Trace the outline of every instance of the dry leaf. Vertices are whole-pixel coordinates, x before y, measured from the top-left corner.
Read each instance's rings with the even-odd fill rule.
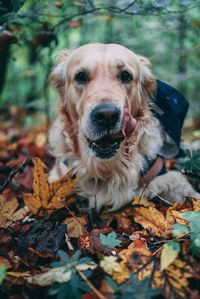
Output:
[[[29,283],[34,284],[41,286],[46,286],[51,285],[56,282],[62,283],[70,280],[72,272],[72,270],[65,266],[61,267],[51,269],[44,273],[35,275],[30,277],[27,277],[26,279]],[[89,269],[92,270],[96,268],[96,264],[93,262],[89,262],[85,264],[76,265],[76,269],[79,271],[85,271]]]
[[[147,245],[145,240],[135,240],[128,249],[124,249],[120,251],[118,255],[121,257],[122,261],[129,265],[130,269],[131,267],[131,272],[137,273],[137,276],[138,280],[142,280],[151,275],[151,273],[153,269],[154,264],[154,260],[152,257],[152,253],[148,250]]]
[[[166,269],[170,264],[174,262],[178,255],[180,250],[180,246],[178,242],[172,241],[168,241],[170,242],[165,243],[161,252],[160,263],[160,270],[162,271]]]
[[[137,208],[134,208],[134,221],[141,224],[144,228],[149,230],[154,234],[157,236],[162,237],[166,237],[169,233],[169,228],[170,228],[163,214],[156,209],[152,207],[141,207]]]
[[[100,261],[100,265],[106,273],[110,274],[111,276],[113,273],[114,272],[121,272],[122,270],[120,266],[119,262],[117,262],[117,260],[118,258],[114,256],[104,256],[103,260]]]
[[[106,211],[107,210],[103,210],[100,215],[100,218],[103,222],[105,227],[106,226],[110,226],[110,225],[114,218],[114,213]]]
[[[171,225],[175,223],[177,223],[185,225],[188,223],[182,216],[183,213],[190,211],[200,211],[200,202],[195,199],[191,198],[189,198],[183,202],[178,202],[176,203],[172,206],[168,208],[166,215],[166,219]]]
[[[8,271],[10,272],[6,272],[6,276],[7,275],[18,278],[24,278],[32,276],[31,275],[29,271],[22,272],[18,272],[12,271],[13,272]]]
[[[164,289],[165,295],[165,297],[169,299],[172,298],[177,298],[177,294],[181,297],[184,298],[189,298],[190,291],[188,287],[188,278],[192,277],[193,275],[192,267],[185,262],[179,259],[176,259],[169,267],[162,272],[163,271],[155,271],[153,278],[153,281],[152,286],[156,288],[160,288]],[[176,294],[176,296],[173,296],[173,294]]]
[[[52,212],[52,210],[61,208],[67,204],[70,204],[75,201],[75,198],[70,197],[74,191],[76,184],[76,180],[71,179],[71,172],[69,172],[63,177],[59,180],[55,182],[51,183],[48,182],[48,175],[45,171],[45,166],[43,162],[38,158],[33,158],[34,166],[34,174],[33,193],[32,195],[24,194],[24,201],[26,205],[31,211],[33,214],[37,214],[39,211],[43,211],[43,214]],[[67,196],[70,198],[66,201]]]
[[[130,229],[131,225],[132,224],[130,219],[126,216],[128,215],[123,215],[123,213],[115,213],[114,217],[117,222],[118,226],[118,228],[122,228],[123,230]]]
[[[29,210],[26,208],[25,207],[18,210],[17,209],[19,206],[19,204],[16,198],[11,194],[6,195],[2,194],[4,195],[0,195],[0,227],[8,227],[12,222],[20,220],[24,218],[27,214]]]
[[[83,235],[85,231],[84,225],[88,224],[85,217],[75,217],[77,218],[71,217],[69,217],[65,219],[63,223],[66,224],[67,224],[67,232],[68,236],[73,238],[77,238]]]
[[[9,260],[1,256],[0,257],[0,267],[3,265],[7,266],[6,267],[6,269],[11,269],[13,267],[9,261]]]
[[[153,202],[142,197],[134,197],[132,203],[130,204],[134,205],[132,206],[139,205],[147,207],[155,207],[155,204]]]
[[[126,267],[126,263],[123,261],[122,260],[119,264],[121,270],[119,271],[113,271],[112,276],[115,281],[120,284],[127,280],[129,278],[130,274],[127,265]]]

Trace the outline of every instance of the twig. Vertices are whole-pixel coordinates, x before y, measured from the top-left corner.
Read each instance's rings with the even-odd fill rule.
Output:
[[[74,251],[74,248],[67,233],[65,233],[65,240],[68,246],[69,250]]]
[[[24,168],[29,161],[31,159],[26,158],[20,165],[18,165],[13,169],[11,171],[7,178],[4,182],[0,187],[0,192],[1,194],[13,178],[18,172]]]
[[[171,202],[162,197],[157,194],[147,185],[146,186],[152,194],[153,194],[161,200],[171,206],[173,205]]]
[[[77,268],[75,265],[74,267],[77,272],[85,282],[91,289],[95,294],[98,298],[103,299],[107,299],[104,295],[99,292],[96,288],[87,278],[84,274],[83,272],[82,272],[78,269]]]

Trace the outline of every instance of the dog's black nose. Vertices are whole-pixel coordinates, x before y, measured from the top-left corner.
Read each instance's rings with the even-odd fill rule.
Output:
[[[116,105],[109,103],[104,103],[106,104],[101,104],[95,107],[93,111],[92,112],[92,120],[97,124],[105,126],[113,126],[119,121],[120,115],[120,110]]]

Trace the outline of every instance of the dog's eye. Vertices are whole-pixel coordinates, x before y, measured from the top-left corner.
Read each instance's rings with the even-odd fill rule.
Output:
[[[121,82],[125,84],[130,82],[130,80],[131,82],[133,78],[131,73],[127,71],[122,71],[119,76],[119,77],[121,81]]]
[[[89,76],[87,75],[88,74],[82,71],[78,72],[75,76],[75,81],[79,84],[83,84],[81,85],[87,84],[89,80]]]

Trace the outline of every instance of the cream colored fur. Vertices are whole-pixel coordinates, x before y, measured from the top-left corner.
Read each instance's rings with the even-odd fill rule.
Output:
[[[54,180],[65,173],[67,169],[62,162],[68,159],[79,178],[80,191],[90,198],[90,204],[100,210],[103,205],[115,210],[130,202],[135,195],[140,195],[143,189],[138,186],[141,171],[145,169],[146,157],[153,159],[161,152],[164,140],[164,134],[161,124],[152,115],[150,108],[153,104],[151,99],[156,87],[155,80],[149,69],[149,63],[147,59],[134,53],[122,46],[113,44],[106,45],[100,44],[90,44],[81,47],[71,52],[67,50],[63,51],[60,56],[60,61],[51,76],[51,80],[58,92],[60,98],[58,106],[57,117],[49,133],[50,150],[57,158],[56,167],[51,171],[49,179]],[[121,143],[119,151],[112,159],[104,160],[97,158],[88,146],[87,138],[99,138],[93,135],[89,122],[89,114],[96,105],[103,102],[105,98],[121,107],[127,105],[131,113],[137,120],[136,130]],[[185,196],[192,196],[200,199],[200,196],[180,173],[172,171],[164,175],[157,177],[150,182],[149,187],[145,189],[144,195],[151,199],[155,194],[164,196],[171,201],[183,200]],[[134,81],[127,86],[123,86],[116,77],[117,71],[122,66],[130,69],[133,75]],[[87,69],[92,79],[86,86],[80,86],[73,80],[76,70]]]

